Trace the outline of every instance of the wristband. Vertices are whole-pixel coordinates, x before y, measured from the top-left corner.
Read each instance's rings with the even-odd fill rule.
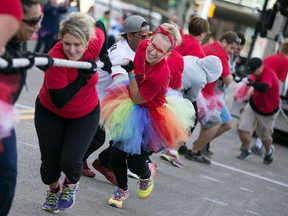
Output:
[[[129,77],[128,75],[129,79],[132,79],[136,77],[135,73],[134,75],[129,75]]]

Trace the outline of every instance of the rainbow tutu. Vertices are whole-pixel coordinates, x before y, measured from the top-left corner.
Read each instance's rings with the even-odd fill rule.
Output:
[[[141,149],[147,152],[158,152],[164,148],[176,148],[179,142],[188,140],[191,127],[194,125],[195,115],[195,111],[190,101],[182,97],[179,92],[171,89],[168,92],[166,98],[166,102],[163,106],[156,108],[143,108],[133,102],[129,95],[129,86],[122,82],[109,88],[106,95],[101,102],[101,112],[100,123],[105,129],[110,139],[117,143],[117,148],[130,154],[141,154]]]

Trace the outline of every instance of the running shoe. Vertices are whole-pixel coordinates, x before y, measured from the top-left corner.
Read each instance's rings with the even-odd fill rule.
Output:
[[[47,191],[46,201],[45,202],[42,207],[43,210],[54,213],[58,213],[59,211],[59,206],[58,208],[59,200],[59,199],[61,195],[61,187],[59,183],[58,182],[58,187],[60,187],[60,188],[59,192],[55,192],[49,187]]]
[[[67,184],[63,183],[62,189],[62,193],[60,198],[59,201],[59,210],[64,211],[68,209],[72,208],[75,203],[76,197],[75,195],[77,190],[78,186],[79,183],[73,184]],[[65,180],[64,181],[65,183]]]
[[[129,194],[128,190],[124,190],[120,188],[116,188],[116,189],[113,194],[113,196],[109,199],[108,204],[108,205],[118,208],[122,208],[123,201],[124,201],[128,198]]]
[[[150,171],[151,174],[149,178],[147,179],[141,179],[141,177],[139,183],[138,194],[139,198],[144,199],[145,199],[149,196],[150,196],[153,191],[154,187],[154,179],[157,171],[155,165],[152,163],[148,163],[148,164]]]

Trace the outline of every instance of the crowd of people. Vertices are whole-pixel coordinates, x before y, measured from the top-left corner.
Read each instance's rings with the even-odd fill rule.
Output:
[[[175,23],[162,23],[151,32],[148,21],[138,15],[132,15],[125,19],[120,39],[108,49],[107,24],[100,20],[95,21],[90,15],[78,12],[69,13],[59,24],[60,15],[67,12],[68,5],[57,5],[56,1],[50,0],[43,8],[39,0],[11,0],[6,3],[0,2],[0,22],[1,26],[0,57],[8,62],[8,66],[0,70],[0,215],[8,215],[14,197],[17,174],[17,152],[15,131],[13,126],[14,112],[13,107],[18,98],[25,83],[28,69],[34,65],[33,53],[27,51],[27,42],[38,31],[37,53],[45,42],[44,52],[48,58],[57,58],[66,60],[90,62],[91,67],[87,69],[67,68],[50,65],[42,68],[45,72],[42,86],[35,102],[35,116],[34,121],[40,149],[41,159],[40,173],[42,182],[48,186],[46,198],[42,206],[43,210],[55,213],[69,209],[74,205],[80,176],[95,177],[87,162],[88,157],[108,141],[110,145],[97,155],[91,166],[104,175],[116,188],[108,202],[110,206],[121,208],[129,195],[128,172],[139,179],[138,196],[142,199],[148,198],[153,191],[157,168],[149,156],[162,152],[160,156],[177,167],[184,168],[178,153],[185,155],[186,159],[209,165],[213,154],[209,147],[210,142],[232,128],[232,118],[225,101],[225,89],[233,80],[237,59],[245,44],[245,38],[242,32],[227,31],[216,41],[202,45],[201,43],[209,32],[209,22],[201,17],[193,16],[188,25],[188,33],[184,35]],[[237,128],[241,144],[241,153],[237,158],[242,160],[251,156],[251,136],[255,130],[265,149],[263,163],[267,165],[272,164],[274,149],[272,136],[275,121],[280,108],[279,81],[286,79],[288,64],[287,43],[283,43],[280,54],[270,56],[263,60],[256,58],[248,59],[247,72],[250,75],[246,85],[253,88],[253,93],[241,114]],[[22,57],[30,59],[29,67],[12,68],[12,58]],[[200,127],[199,133],[190,150],[186,144],[199,121]],[[129,62],[121,66],[111,64],[116,60],[125,59]],[[98,58],[104,63],[104,68],[96,68]],[[59,182],[63,172],[65,176],[63,182]],[[51,18],[56,23],[50,23]]]

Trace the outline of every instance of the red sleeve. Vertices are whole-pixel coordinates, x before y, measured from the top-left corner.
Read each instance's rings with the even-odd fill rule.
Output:
[[[170,80],[169,87],[174,88],[172,89],[177,89],[181,88],[182,84],[182,74],[184,67],[184,62],[183,58],[177,51],[173,50],[171,55],[169,56],[168,61],[168,66],[170,70]]]
[[[231,74],[230,71],[229,64],[228,55],[224,55],[226,56],[221,56],[221,59],[220,57],[222,64],[223,70],[221,76],[222,78],[223,76],[223,78]]]
[[[264,64],[271,68],[276,74],[279,80],[285,82],[287,75],[288,69],[288,59],[283,53],[279,53],[277,54],[276,54],[269,56],[263,60]]]
[[[96,37],[90,39],[88,48],[84,55],[83,59],[92,59],[97,60],[100,52],[105,40],[105,35],[101,29],[97,28],[95,28],[95,33]]]
[[[20,22],[21,22],[23,14],[22,6],[21,5],[20,0],[11,0],[7,1],[1,0],[0,3],[0,14],[6,14],[10,15],[14,17]]]
[[[220,58],[222,65],[223,69],[222,72],[221,77],[224,77],[223,78],[231,74],[230,72],[229,63],[229,59],[228,55],[219,44],[218,42],[214,42],[212,43],[206,44],[202,46],[202,48],[206,56],[213,55],[214,55]]]

